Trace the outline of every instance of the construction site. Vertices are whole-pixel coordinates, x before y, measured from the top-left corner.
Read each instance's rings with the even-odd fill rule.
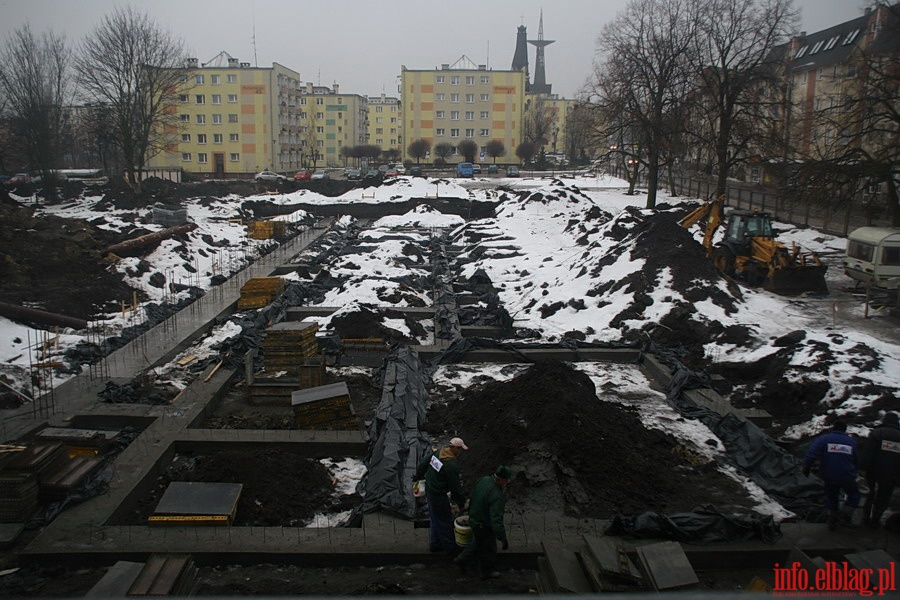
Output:
[[[697,210],[699,199],[671,198],[652,211],[623,196],[621,182],[595,174],[574,180],[552,178],[472,183],[401,177],[373,188],[334,180],[289,193],[241,184],[147,182],[153,201],[110,188],[97,196],[73,189],[57,207],[43,206],[23,189],[0,195],[3,323],[20,323],[1,358],[0,591],[16,597],[454,595],[653,594],[676,591],[714,598],[749,592],[797,591],[783,568],[811,577],[835,564],[873,574],[864,590],[894,594],[900,523],[897,493],[878,528],[865,527],[853,511],[835,531],[825,525],[821,480],[801,474],[808,444],[836,418],[846,419],[861,443],[887,410],[897,410],[900,343],[896,318],[841,278],[841,238],[815,232],[788,231],[819,247],[802,289],[772,290],[748,258],[713,256]],[[429,552],[427,508],[413,492],[414,472],[422,458],[454,437],[466,440],[459,470],[465,490],[503,464],[514,470],[504,512],[510,550],[498,552],[500,577],[488,580],[460,572],[447,554]],[[772,280],[798,286],[798,278],[779,272]]]

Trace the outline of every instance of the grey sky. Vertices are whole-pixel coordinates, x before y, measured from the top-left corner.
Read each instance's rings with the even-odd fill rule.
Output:
[[[546,48],[546,73],[555,93],[572,98],[590,74],[596,39],[604,24],[626,5],[627,0],[488,0],[478,3],[397,0],[381,3],[352,0],[337,3],[303,0],[236,0],[229,2],[206,0],[151,0],[140,4],[113,0],[1,0],[3,37],[27,22],[36,33],[51,30],[65,34],[70,42],[78,41],[115,7],[131,4],[185,41],[193,56],[204,62],[224,50],[241,61],[268,67],[274,61],[299,72],[302,80],[327,85],[339,83],[343,92],[372,95],[396,95],[400,64],[410,69],[431,69],[467,56],[476,63],[499,69],[510,69],[519,24],[525,24],[530,39],[537,39],[540,15],[543,7],[544,39],[556,41]],[[861,15],[865,0],[794,0],[801,11],[801,29],[812,32]],[[534,69],[534,47],[529,47],[530,66]]]

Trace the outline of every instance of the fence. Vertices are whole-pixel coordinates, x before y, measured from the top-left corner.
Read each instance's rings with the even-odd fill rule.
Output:
[[[817,205],[787,197],[784,193],[761,185],[732,182],[726,188],[727,206],[734,208],[769,212],[775,220],[799,226],[811,227],[832,235],[845,236],[851,231],[859,227],[868,226],[891,227],[890,217],[875,215],[863,202],[858,201],[836,209],[828,204]],[[715,193],[715,182],[712,178],[693,175],[676,175],[675,180],[675,189],[679,195],[702,199],[711,199]],[[660,177],[660,190],[668,190],[669,186],[668,178]],[[646,185],[646,176],[642,172],[639,178],[639,184]]]

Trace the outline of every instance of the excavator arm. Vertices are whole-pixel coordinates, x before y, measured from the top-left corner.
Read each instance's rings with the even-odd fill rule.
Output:
[[[705,203],[687,215],[680,221],[680,225],[688,229],[701,221],[706,220],[704,231],[703,245],[706,249],[708,257],[712,256],[713,250],[712,242],[714,234],[723,221],[723,206],[725,199],[725,195],[721,195],[716,198]]]

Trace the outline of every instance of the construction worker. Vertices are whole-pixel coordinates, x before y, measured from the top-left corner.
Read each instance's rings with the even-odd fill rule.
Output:
[[[900,418],[895,412],[887,412],[883,418],[881,425],[871,431],[864,447],[862,466],[865,472],[866,480],[869,490],[864,507],[864,516],[866,524],[872,528],[879,528],[882,516],[889,504],[895,486],[900,484]]]
[[[492,475],[480,478],[476,483],[471,495],[468,515],[469,525],[473,529],[474,540],[468,544],[454,561],[463,573],[466,572],[468,564],[473,561],[477,562],[483,579],[499,578],[499,573],[493,570],[496,561],[497,541],[501,542],[503,550],[507,550],[509,546],[503,520],[505,505],[505,490],[513,476],[512,470],[506,466],[499,466]]]
[[[453,512],[450,502],[451,498],[460,511],[464,508],[466,499],[461,486],[457,459],[462,452],[469,449],[460,437],[453,437],[447,446],[429,454],[419,466],[416,473],[416,480],[425,479],[425,488],[429,514],[429,548],[431,552],[442,552],[455,553],[458,549],[455,543],[453,528]]]
[[[829,530],[834,530],[837,526],[840,515],[839,503],[841,490],[846,494],[845,506],[851,510],[859,506],[861,496],[857,484],[857,479],[859,462],[857,444],[846,432],[847,425],[843,420],[836,420],[831,431],[821,435],[813,442],[806,455],[803,470],[804,475],[809,476],[813,462],[820,461],[819,474],[824,483],[825,505],[829,512],[827,520]]]

